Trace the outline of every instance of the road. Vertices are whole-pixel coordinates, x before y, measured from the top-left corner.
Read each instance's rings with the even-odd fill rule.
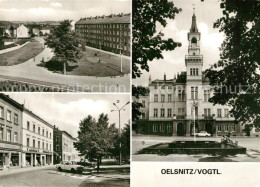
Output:
[[[238,145],[247,148],[247,154],[241,154],[233,156],[228,156],[224,158],[214,157],[207,155],[187,155],[175,154],[167,155],[161,156],[163,155],[149,154],[138,154],[138,151],[146,147],[161,143],[184,140],[182,141],[188,140],[192,141],[194,137],[183,137],[177,136],[173,137],[169,136],[167,137],[163,136],[151,135],[139,135],[134,134],[132,138],[132,154],[133,152],[132,159],[134,161],[170,161],[189,162],[214,161],[218,161],[220,162],[225,161],[230,162],[228,161],[239,162],[260,162],[260,137],[231,137],[231,141],[238,141]],[[220,142],[221,137],[197,137],[196,139],[197,141],[201,140],[205,140],[216,141]]]
[[[1,76],[1,75],[7,77],[12,77],[13,80],[19,81],[23,81],[23,79],[32,80],[50,83],[54,83],[67,85],[75,87],[81,87],[83,91],[94,92],[130,92],[130,75],[121,76],[113,77],[104,77],[84,76],[68,75],[64,75],[56,73],[51,72],[44,68],[37,66],[44,57],[45,61],[50,59],[53,55],[50,48],[45,48],[41,53],[34,58],[20,64],[12,66],[1,66],[0,71],[0,78],[5,78]]]
[[[36,170],[27,170],[23,172],[16,172],[4,175],[2,175],[0,170],[0,187],[13,186],[27,186],[31,187],[38,186],[67,186],[69,187],[78,186],[129,186],[130,176],[129,172],[124,174],[125,173],[114,173],[106,174],[102,173],[98,174],[75,174],[67,172],[60,172],[56,170],[55,166],[51,167],[41,168],[36,168]],[[23,169],[17,169],[22,171]]]

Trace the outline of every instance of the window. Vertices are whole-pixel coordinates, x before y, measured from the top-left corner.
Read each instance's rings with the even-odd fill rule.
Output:
[[[224,109],[225,117],[228,117],[229,113],[228,109]]]
[[[38,127],[38,134],[40,134],[40,127]]]
[[[38,147],[40,150],[40,141],[38,141]]]
[[[42,149],[44,149],[44,142],[42,142]]]
[[[145,100],[142,100],[142,107],[145,108]]]
[[[14,124],[18,124],[18,114],[15,113],[14,116]]]
[[[162,108],[161,111],[161,117],[165,117],[165,109]]]
[[[158,117],[158,109],[156,107],[154,110],[154,117]]]
[[[48,151],[48,143],[46,143],[46,148]]]
[[[42,129],[42,134],[44,137],[44,129]]]
[[[161,102],[165,102],[165,95],[163,93],[161,96]]]
[[[191,99],[198,99],[198,87],[191,87]]]
[[[50,132],[50,139],[52,139],[52,134]]]
[[[211,109],[209,108],[205,108],[204,111],[204,116],[207,116],[205,117],[209,116],[208,117],[211,116]]]
[[[198,116],[198,107],[195,107],[195,116]],[[194,108],[192,106],[191,110],[191,114],[194,115],[193,110],[194,112]]]
[[[0,118],[2,118],[3,120],[4,116],[4,109],[1,105],[0,108]]]
[[[34,149],[36,145],[35,144],[35,139],[33,139],[33,147]]]
[[[179,116],[182,115],[182,108],[178,108],[178,114]]]
[[[154,89],[158,89],[158,86],[156,85],[155,84]]]
[[[178,100],[180,101],[184,101],[184,90],[178,90]]]
[[[234,125],[231,126],[231,131],[234,131],[232,132],[236,131],[236,126]]]
[[[7,121],[11,122],[11,111],[8,110],[7,113]]]
[[[56,151],[59,151],[59,145],[56,145]]]
[[[154,102],[158,102],[158,94],[155,94],[154,97]]]
[[[198,76],[198,68],[190,68],[190,75],[193,76]]]
[[[46,137],[48,137],[48,131],[46,129]]]
[[[31,122],[27,121],[27,130],[30,130],[30,123]]]
[[[172,95],[170,94],[168,94],[168,102],[171,102],[172,100]]]
[[[142,119],[145,119],[145,113],[142,113],[141,116]]]
[[[18,133],[16,132],[14,132],[14,143],[17,143],[18,141]]]
[[[221,109],[217,109],[217,117],[221,117],[222,116],[221,112],[222,114]]]
[[[160,125],[160,132],[164,132],[165,128],[165,126],[164,125]]]
[[[217,130],[218,128],[218,132],[221,132],[222,128],[221,130],[221,125],[218,125]]]
[[[229,130],[228,125],[225,125],[224,128],[225,132],[228,132]]]
[[[167,125],[167,131],[169,134],[172,130],[171,125]]]
[[[167,115],[168,113],[168,117],[172,117],[172,109],[170,108],[168,108]]]
[[[56,142],[59,142],[59,137],[57,135],[56,140]]]
[[[7,141],[11,142],[11,130],[7,130]]]
[[[36,128],[34,123],[33,125],[33,132],[37,131],[36,130],[35,128]]]
[[[162,84],[161,89],[165,89],[165,85],[163,85]]]
[[[3,140],[3,129],[4,128],[0,127],[0,140]]]
[[[51,144],[49,144],[49,150],[53,150],[51,148]]]
[[[172,86],[168,86],[168,89],[172,89]]]
[[[210,91],[208,90],[204,90],[204,101],[207,102],[208,102],[209,98],[210,98]]]
[[[155,125],[153,125],[153,132],[157,132],[158,131],[158,127],[155,123]]]
[[[27,147],[30,147],[30,138],[27,138]]]

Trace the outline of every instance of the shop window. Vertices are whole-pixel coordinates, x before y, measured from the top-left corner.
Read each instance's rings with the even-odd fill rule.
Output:
[[[19,162],[20,158],[19,160],[19,154],[17,153],[11,153],[11,164],[10,162],[11,166],[19,166]]]

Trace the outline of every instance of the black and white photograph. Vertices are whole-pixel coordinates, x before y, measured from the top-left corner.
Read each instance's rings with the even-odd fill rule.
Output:
[[[130,106],[129,95],[125,94],[110,95],[94,94],[37,93],[31,94],[25,93],[0,93],[0,186],[106,186],[130,186]]]
[[[132,132],[132,161],[159,161],[182,162],[260,162],[260,94],[259,34],[259,19],[260,5],[259,1],[205,0],[189,0],[185,1],[177,0],[145,1],[141,0],[135,0],[132,5],[133,19],[133,45],[132,74],[133,79]]]
[[[130,0],[41,0],[0,0],[0,91],[21,92],[130,92],[130,58],[131,52],[130,47],[131,27],[130,27],[131,15]]]

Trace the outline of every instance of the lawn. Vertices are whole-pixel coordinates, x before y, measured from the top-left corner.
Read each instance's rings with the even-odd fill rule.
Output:
[[[36,56],[44,50],[42,44],[41,44],[37,42],[32,42],[16,50],[5,53],[0,55],[0,66],[10,66],[18,64],[25,62],[30,59]],[[5,59],[6,57],[6,61]]]
[[[76,63],[70,63],[68,68],[67,69],[67,74],[70,75],[88,76],[105,77],[121,75],[130,73],[130,60],[128,59],[122,58],[122,74],[120,71],[120,63],[121,65],[120,57],[101,52],[95,51],[97,50],[87,48],[82,58]],[[60,71],[56,72],[57,73],[61,73]],[[42,63],[41,66],[43,65]]]

